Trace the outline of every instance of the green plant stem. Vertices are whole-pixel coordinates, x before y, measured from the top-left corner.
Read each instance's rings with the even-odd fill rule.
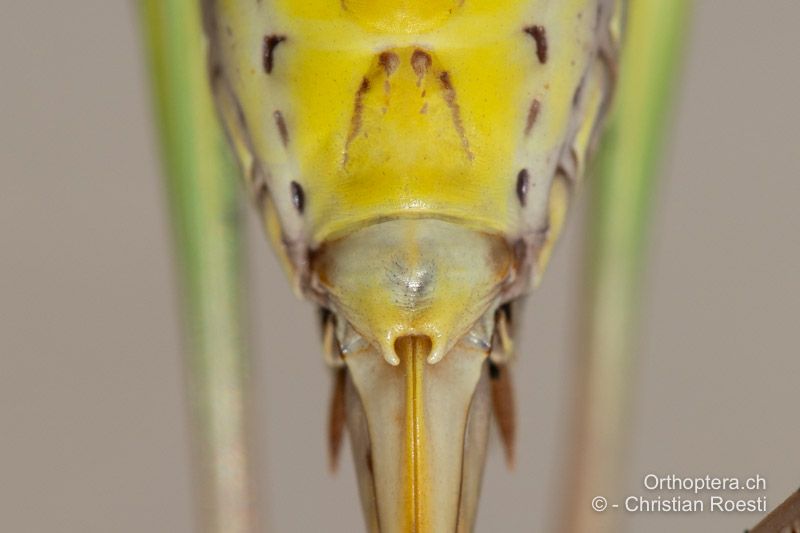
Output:
[[[571,441],[573,449],[566,489],[568,493],[561,530],[568,532],[619,533],[622,516],[621,481],[625,470],[632,385],[635,362],[641,279],[645,255],[654,184],[666,127],[669,123],[671,96],[682,53],[690,3],[686,0],[630,0],[628,7],[627,22],[614,107],[594,177],[587,234],[588,242],[585,264],[585,298],[582,310],[575,425]],[[621,508],[599,513],[592,509],[591,502],[595,496],[603,496]]]
[[[254,531],[251,484],[248,466],[246,419],[247,368],[242,299],[243,291],[237,171],[233,164],[214,109],[207,76],[204,40],[198,0],[139,0],[139,6],[152,80],[154,102],[159,127],[182,295],[186,335],[188,388],[194,432],[198,505],[198,530],[210,533],[248,533]]]

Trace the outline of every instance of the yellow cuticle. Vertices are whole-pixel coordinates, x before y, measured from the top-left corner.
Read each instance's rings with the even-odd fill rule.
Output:
[[[550,260],[555,245],[563,228],[568,208],[570,195],[570,187],[565,176],[558,174],[554,177],[551,185],[548,203],[548,228],[544,243],[541,248],[537,261],[536,276],[533,283],[538,286]]]

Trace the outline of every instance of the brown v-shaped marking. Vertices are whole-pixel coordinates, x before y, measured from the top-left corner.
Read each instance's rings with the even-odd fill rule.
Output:
[[[462,145],[469,160],[473,160],[474,156],[471,151],[468,139],[462,122],[459,103],[458,105],[456,92],[449,75],[448,71],[443,71],[438,75],[442,86],[444,99],[451,110],[454,125],[461,139]]]

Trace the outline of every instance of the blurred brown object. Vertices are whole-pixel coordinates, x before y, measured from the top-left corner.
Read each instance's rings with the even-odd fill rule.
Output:
[[[753,528],[744,533],[800,533],[800,488],[792,494],[781,504],[770,513]]]

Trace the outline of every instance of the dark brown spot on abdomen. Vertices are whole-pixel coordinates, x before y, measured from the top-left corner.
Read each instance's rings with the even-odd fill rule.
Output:
[[[523,169],[518,172],[516,187],[516,193],[521,205],[524,206],[526,205],[529,188],[529,173],[527,169]]]
[[[289,136],[288,129],[283,116],[280,111],[276,110],[273,114],[274,119],[279,133],[283,144],[287,146],[289,142]]]
[[[399,64],[399,58],[396,53],[390,52],[382,52],[379,57],[379,63],[384,69],[388,77],[395,72]]]
[[[538,60],[542,64],[546,64],[548,57],[548,45],[545,27],[539,25],[535,25],[524,28],[524,32],[532,36],[536,44],[536,51]]]
[[[303,213],[305,204],[305,196],[303,188],[295,181],[290,182],[291,198],[294,207],[299,211],[297,212]]]
[[[423,78],[432,64],[432,60],[429,54],[421,50],[416,49],[413,53],[411,59],[411,64],[414,71],[417,76],[417,85],[420,86]]]
[[[540,103],[537,99],[533,99],[528,114],[527,118],[525,131],[525,135],[529,135],[535,123],[539,113],[540,109]]]
[[[286,40],[286,37],[281,35],[269,35],[264,38],[263,45],[263,66],[266,73],[271,74],[274,64],[274,50],[280,43]]]

